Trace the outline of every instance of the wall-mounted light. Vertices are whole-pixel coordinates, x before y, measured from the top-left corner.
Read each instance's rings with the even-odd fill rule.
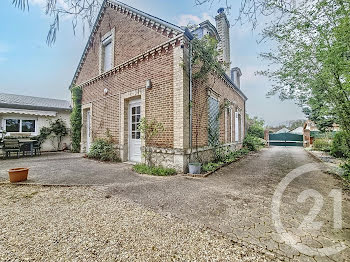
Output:
[[[147,80],[146,83],[146,89],[151,89],[152,88],[152,84],[151,80]]]
[[[108,88],[105,88],[104,91],[104,95],[107,95],[109,91]]]

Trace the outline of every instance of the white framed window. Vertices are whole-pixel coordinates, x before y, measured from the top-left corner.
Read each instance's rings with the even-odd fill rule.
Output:
[[[208,101],[208,144],[211,146],[217,146],[220,142],[220,118],[219,120],[220,112],[219,114],[220,109],[219,104],[219,100],[212,96],[209,96]]]
[[[109,71],[112,67],[112,41],[110,36],[107,40],[102,43],[103,47],[102,46],[103,50],[103,72]]]
[[[115,31],[113,28],[111,31],[107,33],[101,38],[100,49],[100,73],[103,73],[110,70],[114,67],[114,45]]]
[[[2,121],[4,121],[3,126],[4,126],[4,130],[8,133],[36,133],[36,120],[34,119],[25,119],[11,118],[7,118]]]

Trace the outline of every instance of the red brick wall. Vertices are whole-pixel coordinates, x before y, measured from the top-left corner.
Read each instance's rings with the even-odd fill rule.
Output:
[[[220,106],[224,105],[225,98],[233,102],[234,100],[237,104],[233,107],[233,126],[234,130],[238,130],[234,125],[234,113],[237,105],[242,109],[244,109],[244,99],[234,90],[230,87],[222,80],[216,77],[216,78],[211,77],[205,86],[195,83],[193,87],[193,105],[192,112],[193,110],[192,131],[193,129],[192,136],[193,146],[195,146],[196,140],[196,133],[198,129],[198,147],[208,146],[208,103],[207,101],[208,91],[206,87],[210,86],[210,88],[220,95]],[[225,114],[224,109],[220,116],[220,142],[225,144]],[[234,141],[235,136],[233,132],[232,136]],[[200,122],[198,117],[201,115],[201,119]],[[242,113],[244,118],[244,110]]]
[[[113,28],[115,28],[114,66],[118,65],[162,43],[166,42],[169,38],[153,29],[144,25],[127,15],[111,8],[107,7],[99,27],[95,35],[92,47],[90,47],[83,66],[77,80],[78,85],[98,75],[99,75],[99,57],[100,39]]]
[[[146,90],[146,117],[149,119],[155,119],[163,124],[165,129],[157,138],[151,146],[173,148],[173,53],[171,47],[168,52],[163,51],[161,55],[157,55],[141,62],[131,68],[127,68],[110,76],[108,76],[90,85],[83,87],[83,104],[92,103],[92,128],[93,138],[104,137],[108,128],[116,143],[120,144],[120,95],[141,88],[145,88],[146,80],[151,79],[152,83],[152,89]],[[104,96],[104,87],[109,89],[108,95]]]

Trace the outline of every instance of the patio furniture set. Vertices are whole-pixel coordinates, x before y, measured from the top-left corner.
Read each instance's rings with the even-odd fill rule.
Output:
[[[19,159],[20,154],[22,153],[23,156],[30,154],[30,156],[39,155],[41,154],[40,148],[41,149],[40,143],[38,140],[24,139],[5,139],[1,142],[0,146],[3,152],[3,157],[4,159],[10,157],[11,153],[15,153]]]

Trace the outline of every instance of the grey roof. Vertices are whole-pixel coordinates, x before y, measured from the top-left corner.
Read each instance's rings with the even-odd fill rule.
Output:
[[[20,95],[0,93],[0,107],[7,108],[27,109],[42,110],[70,110],[71,106],[69,101],[56,99],[37,97]]]

